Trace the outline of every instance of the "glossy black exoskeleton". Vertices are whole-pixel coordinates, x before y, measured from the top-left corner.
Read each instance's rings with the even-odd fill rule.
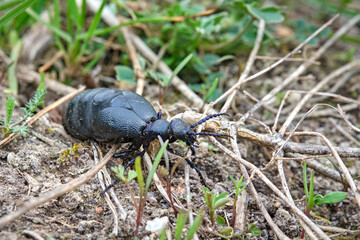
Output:
[[[225,114],[216,114],[210,115],[196,123],[191,125],[180,119],[176,118],[169,122],[165,119],[161,119],[161,113],[157,114],[152,105],[144,98],[136,93],[125,91],[102,88],[97,88],[83,91],[75,96],[70,102],[63,116],[63,124],[66,132],[75,138],[82,140],[94,140],[98,142],[117,143],[132,143],[128,151],[120,153],[114,154],[114,157],[128,156],[143,146],[143,151],[137,156],[143,156],[152,141],[156,139],[159,135],[164,141],[168,139],[170,143],[180,140],[184,141],[190,148],[193,156],[195,156],[194,144],[196,141],[196,135],[209,135],[219,137],[229,135],[206,132],[202,132],[196,133],[193,129],[200,124],[210,119]],[[200,177],[204,185],[206,184],[201,174],[194,164],[190,159],[186,159],[190,166],[196,170]],[[126,168],[134,163],[135,157],[124,167]],[[113,185],[112,183],[105,191]]]

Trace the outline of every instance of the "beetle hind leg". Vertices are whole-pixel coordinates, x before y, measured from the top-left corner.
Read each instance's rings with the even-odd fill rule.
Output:
[[[141,147],[141,144],[131,144],[131,146],[130,146],[128,151],[120,152],[121,153],[116,153],[112,156],[115,158],[124,157],[132,154],[136,151]]]
[[[142,157],[145,153],[146,152],[148,147],[144,147],[144,150],[138,155],[127,163],[124,168],[124,171],[129,167],[133,165],[135,161],[136,158],[138,157]],[[101,195],[103,195],[110,189],[119,182],[120,179],[117,177],[114,182],[107,186],[101,193]],[[134,152],[138,149],[132,151],[133,152]],[[131,152],[131,151],[127,151],[127,152]],[[121,154],[123,153],[119,153],[119,155]],[[131,153],[127,154],[128,155]],[[115,153],[114,156],[115,158]],[[125,151],[124,153],[126,153]]]

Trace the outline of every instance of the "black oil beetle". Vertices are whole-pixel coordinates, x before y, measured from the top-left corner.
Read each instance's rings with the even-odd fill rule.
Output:
[[[197,135],[208,135],[218,137],[230,137],[226,134],[219,134],[208,132],[195,132],[193,129],[200,124],[212,118],[223,115],[223,113],[209,115],[195,124],[191,125],[178,118],[173,119],[171,122],[161,118],[161,113],[156,113],[152,105],[143,97],[133,92],[100,88],[86,90],[76,95],[70,102],[63,116],[63,124],[66,132],[75,138],[82,140],[94,140],[98,142],[113,143],[132,143],[128,151],[120,153],[114,154],[114,157],[122,157],[132,154],[143,145],[143,151],[137,156],[143,156],[152,141],[161,136],[164,141],[168,139],[170,144],[178,140],[184,141],[191,150],[192,153],[195,157],[194,143],[195,145]],[[185,160],[197,171],[203,184],[206,185],[201,173],[190,159]],[[134,163],[135,158],[127,163],[125,169]],[[114,183],[107,187],[103,194],[119,180],[117,179]]]

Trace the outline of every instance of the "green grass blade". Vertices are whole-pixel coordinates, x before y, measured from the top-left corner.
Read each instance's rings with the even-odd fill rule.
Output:
[[[310,182],[309,197],[309,201],[308,205],[310,206],[309,209],[313,209],[312,208],[314,205],[314,194],[313,196],[314,192],[314,172],[312,169],[311,172]]]
[[[216,78],[213,82],[209,90],[206,95],[206,101],[213,95],[218,85],[219,78]]]
[[[13,63],[8,68],[9,87],[11,92],[17,94],[18,90],[18,82],[15,73],[16,64],[20,54],[22,46],[22,42],[19,38],[19,40],[17,40],[11,52],[10,58]]]
[[[166,240],[166,229],[164,228],[161,233],[159,237],[159,240]]]
[[[86,65],[83,70],[84,73],[86,73],[92,69],[94,65],[98,62],[101,57],[104,56],[105,50],[105,45],[103,45],[101,49],[97,52],[94,58],[88,63]]]
[[[43,20],[36,12],[31,9],[27,9],[26,12],[37,21],[48,27],[52,32],[65,40],[65,41],[70,42],[72,41],[71,35],[63,31],[59,28],[52,24],[50,24]]]
[[[59,0],[55,0],[54,3],[54,15],[53,19],[50,17],[50,22],[53,22],[56,28],[60,29],[60,5]],[[59,36],[60,35],[54,34],[55,40],[55,44],[57,45],[58,49],[64,52],[65,52],[65,48]],[[50,12],[49,13],[49,17],[50,15],[51,16]]]
[[[306,202],[308,203],[309,199],[309,195],[307,181],[306,165],[306,160],[303,164],[303,178],[304,190],[306,198]]]
[[[0,18],[0,27],[4,25],[7,22],[16,17],[22,13],[28,8],[33,5],[33,4],[37,2],[37,0],[26,0],[24,1],[14,8],[6,13],[5,15]]]
[[[14,0],[10,1],[7,1],[0,3],[0,11],[10,8],[24,1],[22,0]]]
[[[135,160],[135,170],[137,174],[137,177],[139,186],[139,190],[140,200],[143,196],[144,192],[144,183],[142,171],[141,166],[141,158],[139,157],[138,156]]]
[[[80,26],[83,27],[84,25],[86,14],[86,0],[82,0],[81,10],[80,15]]]
[[[197,217],[195,218],[193,223],[189,229],[188,234],[187,232],[186,240],[188,240],[192,239],[196,232],[198,230],[202,223],[203,219],[203,212],[202,208],[199,212]]]
[[[142,18],[134,20],[130,20],[114,26],[103,28],[97,29],[93,32],[92,36],[97,36],[107,34],[122,27],[132,25],[139,23],[149,23],[164,22],[169,21],[169,18],[167,17],[151,17],[149,18]],[[83,33],[79,35],[76,37],[80,39],[85,39],[87,35],[87,33]]]
[[[164,85],[167,86],[172,80],[183,68],[191,59],[193,55],[194,54],[189,54],[186,58],[182,60],[180,64],[176,67],[168,81],[169,82],[165,82]]]
[[[77,27],[79,28],[83,27],[81,25],[81,19],[80,15],[78,11],[78,6],[77,6],[75,1],[73,0],[66,0],[68,12],[68,18],[67,20],[69,21],[71,17],[74,20]]]
[[[153,165],[151,169],[147,178],[145,188],[145,189],[146,194],[148,190],[149,189],[152,178],[155,173],[158,166],[166,148],[168,143],[168,139],[162,146],[157,155],[153,163]]]
[[[104,0],[103,1],[100,7],[96,13],[87,32],[85,40],[82,45],[78,56],[80,58],[82,57],[85,51],[87,46],[90,39],[93,35],[95,30],[99,23],[101,19],[101,14],[105,6],[106,1]]]
[[[177,222],[175,230],[175,237],[174,235],[175,240],[180,240],[182,239],[182,235],[183,229],[185,225],[187,222],[188,217],[188,213],[180,212],[179,216],[178,214]]]

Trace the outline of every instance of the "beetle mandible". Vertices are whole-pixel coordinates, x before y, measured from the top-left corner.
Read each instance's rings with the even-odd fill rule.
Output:
[[[209,115],[195,124],[191,125],[178,118],[176,118],[169,122],[165,119],[161,119],[161,113],[157,113],[151,104],[143,97],[133,92],[103,88],[86,90],[76,95],[70,102],[63,116],[63,124],[66,132],[75,138],[82,140],[94,140],[98,142],[111,143],[131,143],[130,148],[125,152],[114,154],[114,157],[122,157],[132,154],[143,145],[143,151],[136,156],[143,156],[152,141],[160,136],[164,141],[168,139],[170,143],[180,140],[184,141],[191,151],[195,158],[195,145],[197,135],[206,135],[218,137],[230,136],[226,134],[220,134],[208,132],[195,132],[193,129],[200,124],[212,118],[226,114],[222,113]],[[186,159],[190,166],[195,169],[204,185],[206,185],[201,173],[190,159]],[[134,163],[136,157],[127,163],[125,169]],[[116,183],[118,178],[114,183],[107,187],[103,193]]]

